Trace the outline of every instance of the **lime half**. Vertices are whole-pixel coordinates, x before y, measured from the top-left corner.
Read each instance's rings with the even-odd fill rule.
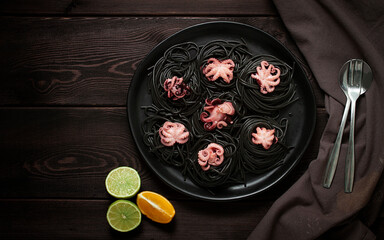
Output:
[[[139,226],[141,222],[141,213],[137,206],[133,202],[126,200],[117,200],[110,205],[107,212],[107,220],[111,227],[116,230],[122,232],[127,232],[132,230]]]
[[[106,178],[105,183],[107,191],[109,194],[116,198],[121,198],[123,199],[132,197],[139,191],[141,184],[140,176],[136,170],[132,168],[128,167],[118,167],[110,172]]]

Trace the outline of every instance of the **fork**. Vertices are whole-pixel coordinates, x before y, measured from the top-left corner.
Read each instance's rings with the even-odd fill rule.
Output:
[[[355,121],[356,106],[356,102],[359,97],[361,93],[362,70],[363,66],[363,62],[360,60],[353,60],[349,67],[349,73],[352,74],[348,79],[347,88],[347,94],[351,101],[350,129],[349,136],[349,140],[347,153],[345,165],[345,193],[351,193],[353,188],[355,167],[354,137]]]

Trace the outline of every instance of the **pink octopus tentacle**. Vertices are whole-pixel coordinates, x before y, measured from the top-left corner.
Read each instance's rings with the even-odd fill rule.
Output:
[[[181,98],[182,98],[190,93],[190,87],[183,82],[183,78],[179,78],[175,76],[172,78],[166,79],[163,87],[164,89],[167,93],[168,98],[172,98],[173,100],[177,100]]]
[[[233,78],[233,72],[235,64],[234,63],[231,59],[228,59],[221,61],[214,58],[211,58],[207,60],[207,65],[203,69],[203,73],[209,81],[215,81],[220,78],[227,83],[231,82]]]
[[[225,127],[229,125],[224,121],[220,121],[218,123],[217,121],[216,127],[219,129],[223,129],[221,128]]]
[[[211,165],[216,166],[218,166],[223,162],[224,158],[221,154],[220,156],[216,157],[215,161],[212,163],[211,164]]]
[[[208,122],[204,124],[204,129],[208,131],[211,131],[215,129],[217,125],[217,122],[215,122],[211,123],[213,122]]]
[[[172,146],[176,143],[182,144],[186,143],[189,139],[189,133],[188,131],[183,124],[179,123],[168,122],[167,120],[159,130],[159,134],[161,143],[165,146]]]
[[[271,64],[270,64],[266,61],[261,61],[260,66],[256,67],[256,72],[255,74],[251,74],[251,78],[256,79],[257,84],[260,86],[260,92],[264,94],[266,94],[274,91],[276,86],[280,83],[280,69],[276,68]]]
[[[233,124],[232,120],[230,116],[234,115],[235,114],[235,110],[232,103],[231,102],[227,102],[221,103],[223,102],[219,99],[217,98],[212,100],[206,99],[206,107],[205,105],[204,110],[205,111],[200,114],[200,120],[205,123],[204,124],[204,129],[208,131],[214,130],[216,127],[220,129],[228,125],[229,124]]]
[[[159,130],[159,134],[161,138],[171,138],[172,136],[172,134],[166,131],[168,130],[165,128],[163,128],[163,130],[162,128],[160,132]]]
[[[206,120],[209,115],[210,114],[206,112],[202,112],[200,116],[200,120],[204,122],[208,121]],[[205,108],[204,110],[206,110]]]
[[[257,127],[256,129],[256,133],[252,133],[252,141],[254,144],[258,144],[263,146],[264,149],[268,150],[272,145],[278,141],[278,138],[274,135],[275,131],[275,129],[269,129]]]
[[[199,151],[198,154],[198,162],[204,172],[211,168],[209,167],[212,166],[219,166],[224,160],[224,150],[222,146],[218,144],[214,143],[210,143],[205,149]]]
[[[211,165],[207,164],[210,157],[210,154],[208,149],[205,149],[198,152],[198,162],[200,166],[201,166],[204,171],[208,170],[210,166]]]
[[[170,91],[174,85],[175,83],[175,78],[177,77],[174,77],[170,79],[166,79],[166,81],[164,81],[164,87],[165,91]]]
[[[167,138],[163,138],[162,137],[161,142],[164,146],[172,146],[174,145],[176,141],[173,139]]]

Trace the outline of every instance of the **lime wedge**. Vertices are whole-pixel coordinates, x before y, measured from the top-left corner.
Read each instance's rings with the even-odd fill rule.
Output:
[[[133,202],[126,200],[117,200],[110,205],[107,212],[107,220],[111,227],[116,230],[122,232],[127,232],[132,230],[139,226],[141,222],[141,213],[137,206]]]
[[[132,168],[128,167],[119,167],[114,169],[110,172],[106,178],[105,182],[106,188],[108,193],[114,197],[124,199],[132,197],[139,191],[141,184],[140,176],[136,170]]]

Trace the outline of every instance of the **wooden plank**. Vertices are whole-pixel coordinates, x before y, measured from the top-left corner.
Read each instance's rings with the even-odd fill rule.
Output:
[[[110,228],[105,216],[109,205],[114,201],[112,200],[0,200],[0,218],[2,222],[0,226],[0,239],[7,239],[118,239],[122,238],[127,239],[191,239],[191,235],[195,239],[245,239],[265,214],[272,202],[245,202],[241,204],[188,201],[172,201],[176,211],[175,217],[170,224],[157,224],[144,217],[140,226],[131,232],[125,233],[120,233]]]
[[[170,196],[174,199],[191,199],[170,188],[156,177],[140,156],[136,148],[129,129],[125,108],[21,108],[0,108],[0,151],[2,155],[0,162],[0,198],[71,198],[82,199],[86,198],[99,199],[105,199],[109,198],[104,185],[105,178],[109,171],[119,166],[130,166],[138,170],[142,180],[142,189],[158,191]],[[316,158],[319,141],[327,119],[324,109],[319,109],[316,131],[312,140],[298,167],[277,187],[264,195],[259,199],[276,199],[300,177],[312,160]]]
[[[177,239],[246,239],[267,212],[271,205],[272,201],[250,201],[238,203],[216,203],[196,201],[171,201],[177,213],[171,223],[165,225],[155,223],[143,216],[141,225],[130,233],[120,233],[109,227],[105,217],[108,207],[114,200],[13,200],[0,200],[0,239],[90,239],[94,240],[99,239],[154,239],[158,240]],[[380,216],[375,223],[375,227],[378,239],[382,239],[384,226],[384,218]]]
[[[264,30],[274,36],[298,56],[301,56],[292,40],[288,37],[285,28],[277,17],[239,17],[213,18],[151,17],[93,17],[89,18],[77,17],[68,18],[52,17],[39,18],[35,17],[0,17],[0,51],[3,55],[0,59],[0,106],[50,106],[54,105],[87,106],[125,106],[127,94],[132,76],[141,60],[159,43],[174,33],[189,26],[204,22],[220,20],[236,21],[254,26]],[[303,60],[302,61],[314,88],[318,106],[325,106],[322,93],[317,86]]]
[[[236,1],[226,0],[212,0],[208,1],[202,0],[187,1],[165,0],[161,1],[145,0],[113,0],[109,1],[95,0],[67,0],[63,1],[35,0],[19,0],[13,1],[9,0],[1,1],[0,8],[0,13],[7,14],[52,14],[91,15],[200,15],[208,15],[206,16],[218,15],[276,15],[276,11],[271,1],[265,0],[240,0]]]

